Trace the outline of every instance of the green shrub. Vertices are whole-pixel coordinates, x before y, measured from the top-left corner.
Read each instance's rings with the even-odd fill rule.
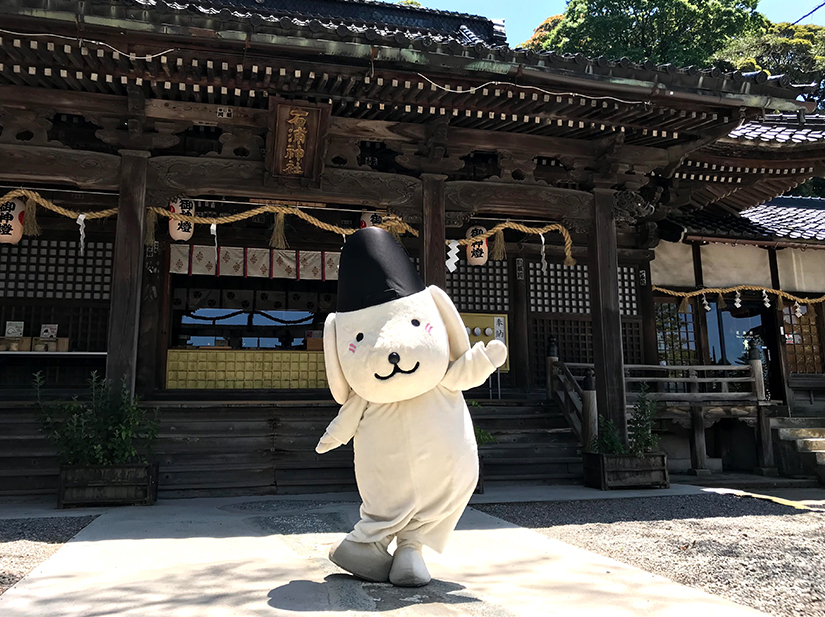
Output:
[[[634,412],[628,423],[628,434],[630,445],[630,452],[637,457],[655,451],[658,446],[658,436],[653,433],[653,426],[656,415],[656,404],[648,398],[648,385],[643,382],[638,399],[634,407]]]
[[[100,378],[94,371],[89,381],[89,401],[81,401],[75,396],[70,402],[44,403],[42,399],[42,391],[45,381],[41,373],[35,375],[34,384],[42,423],[48,438],[57,447],[60,464],[82,466],[108,466],[147,462],[158,431],[157,410],[149,411],[138,406],[138,397],[132,397],[124,383],[119,392],[114,392],[110,381]]]
[[[599,415],[598,428],[598,434],[594,439],[590,447],[591,452],[601,454],[626,454],[627,450],[612,420],[602,415]]]

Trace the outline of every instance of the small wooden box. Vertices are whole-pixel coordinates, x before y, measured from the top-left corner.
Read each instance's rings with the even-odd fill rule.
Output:
[[[0,351],[31,351],[32,337],[0,337]]]
[[[31,349],[34,351],[56,351],[65,352],[69,351],[69,337],[48,338],[34,337],[32,340]]]
[[[306,347],[307,351],[323,351],[323,338],[306,338]]]

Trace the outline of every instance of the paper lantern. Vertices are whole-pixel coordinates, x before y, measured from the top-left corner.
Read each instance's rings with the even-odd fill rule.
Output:
[[[360,221],[360,228],[372,227],[383,223],[383,217],[380,213],[376,212],[370,212],[366,211],[362,213]]]
[[[17,244],[22,237],[25,212],[25,202],[20,199],[14,199],[0,204],[0,243],[7,244]]]
[[[187,221],[180,221],[169,218],[169,234],[172,239],[178,241],[187,241],[191,239],[194,231],[194,223]],[[195,204],[193,200],[185,199],[176,199],[170,202],[169,208],[170,212],[176,212],[184,215],[191,216],[195,216]]]
[[[484,238],[467,245],[467,258],[470,265],[477,266],[485,265],[488,259],[488,240]],[[466,233],[466,237],[471,239],[484,234],[487,232],[486,228],[477,225],[469,228]]]

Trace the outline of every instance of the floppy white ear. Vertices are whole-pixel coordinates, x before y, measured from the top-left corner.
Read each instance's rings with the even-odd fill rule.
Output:
[[[329,388],[335,401],[342,405],[344,404],[349,396],[351,388],[345,377],[338,358],[337,343],[335,320],[335,313],[330,313],[326,319],[325,323],[323,344],[325,365],[328,383]]]
[[[450,360],[453,361],[459,358],[471,348],[469,338],[466,332],[465,326],[457,310],[449,296],[443,290],[433,285],[428,288],[446,326],[449,341],[450,351]]]

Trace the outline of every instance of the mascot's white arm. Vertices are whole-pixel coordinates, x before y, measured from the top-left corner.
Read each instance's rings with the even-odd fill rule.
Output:
[[[349,397],[339,411],[338,415],[328,426],[324,434],[316,447],[316,452],[322,454],[345,444],[351,440],[355,434],[368,403],[352,391]]]
[[[461,391],[482,385],[487,378],[499,367],[505,363],[507,352],[506,347],[501,341],[493,340],[485,345],[481,342],[477,343],[454,362],[452,363],[440,385],[452,391]]]

